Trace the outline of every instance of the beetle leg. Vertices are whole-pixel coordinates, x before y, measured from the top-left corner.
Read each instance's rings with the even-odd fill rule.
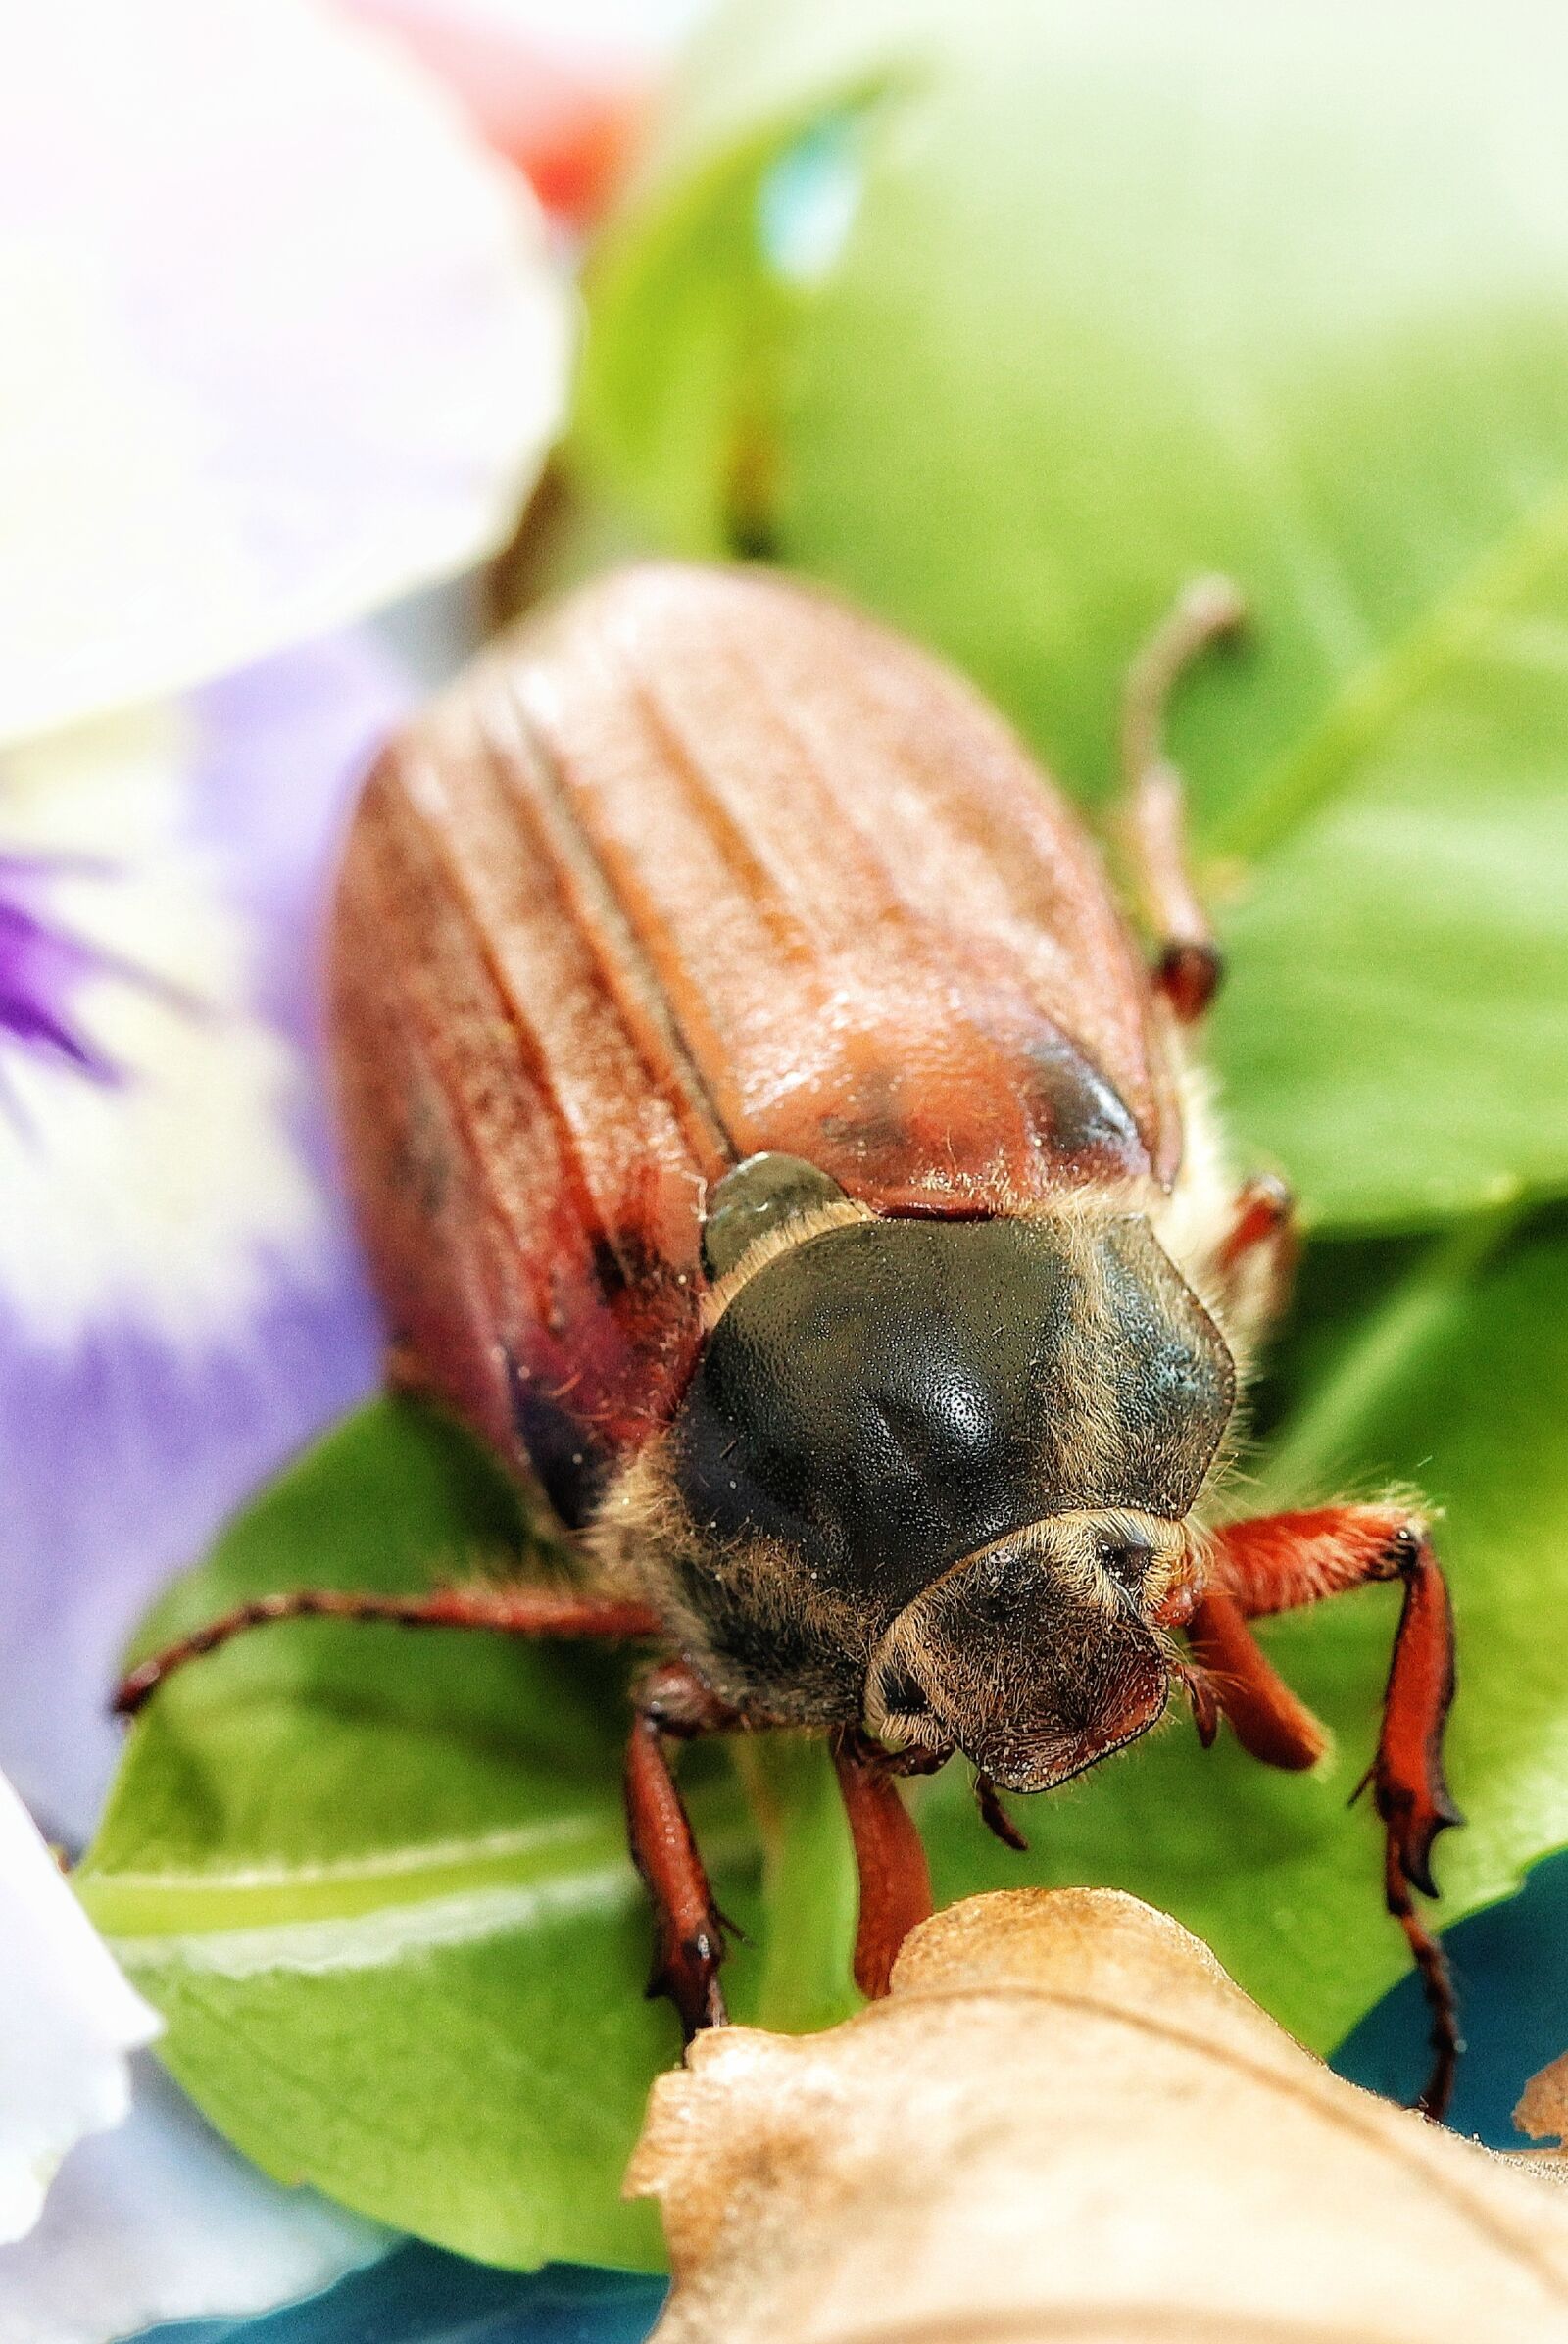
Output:
[[[1273,1174],[1259,1174],[1246,1181],[1232,1199],[1229,1222],[1212,1253],[1209,1269],[1230,1320],[1238,1321],[1255,1335],[1279,1316],[1288,1298],[1299,1249],[1295,1198],[1288,1185]]]
[[[476,1586],[436,1589],[427,1594],[407,1595],[325,1588],[301,1588],[270,1594],[235,1607],[142,1661],[123,1678],[113,1699],[114,1713],[133,1717],[171,1674],[253,1629],[292,1619],[324,1618],[414,1627],[460,1628],[529,1636],[632,1640],[656,1638],[665,1634],[659,1614],[643,1603],[560,1589]]]
[[[1312,1767],[1328,1747],[1328,1733],[1279,1676],[1249,1630],[1235,1597],[1213,1587],[1200,1600],[1186,1630],[1203,1684],[1244,1748],[1262,1762],[1294,1772]]]
[[[655,1959],[648,1995],[667,1994],[678,2012],[687,2041],[703,2027],[726,2024],[727,2013],[719,1981],[725,1930],[669,1761],[668,1743],[734,1727],[737,1713],[716,1699],[685,1664],[667,1663],[653,1671],[640,1687],[625,1767],[625,1798],[630,1850],[653,1906],[657,1930]]]
[[[1431,2017],[1434,2066],[1418,2104],[1429,2115],[1441,2115],[1447,2102],[1460,2044],[1453,1988],[1445,1954],[1415,1910],[1411,1891],[1436,1896],[1430,1857],[1438,1833],[1463,1820],[1448,1793],[1443,1763],[1443,1734],[1454,1688],[1453,1632],[1449,1595],[1422,1518],[1395,1505],[1344,1505],[1240,1521],[1216,1534],[1213,1562],[1214,1592],[1203,1606],[1229,1599],[1238,1619],[1267,1615],[1371,1583],[1400,1580],[1403,1589],[1376,1754],[1354,1796],[1370,1785],[1385,1833],[1385,1890],[1389,1911],[1400,1924],[1420,1973]]]
[[[1181,1023],[1194,1023],[1207,1007],[1218,985],[1222,964],[1208,920],[1187,867],[1185,793],[1180,774],[1165,753],[1164,728],[1168,702],[1185,669],[1209,646],[1238,632],[1246,611],[1238,589],[1221,577],[1195,579],[1133,660],[1124,689],[1120,740],[1126,844],[1143,909],[1158,944],[1154,982]]]
[[[883,1754],[859,1729],[846,1728],[833,1734],[832,1752],[854,1845],[859,1880],[859,1904],[854,1964],[855,1981],[870,2000],[887,1994],[894,1961],[908,1931],[931,1914],[933,1903],[928,1865],[917,1829],[898,1790],[895,1774]]]

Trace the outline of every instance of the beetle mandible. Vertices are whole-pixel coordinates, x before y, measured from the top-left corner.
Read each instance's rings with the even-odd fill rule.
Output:
[[[1216,1481],[1241,1385],[1287,1284],[1294,1243],[1289,1194],[1270,1177],[1232,1185],[1186,1036],[1209,1002],[1219,962],[1184,861],[1181,784],[1163,750],[1163,704],[1188,659],[1241,620],[1235,592],[1215,579],[1192,587],[1131,670],[1122,722],[1126,848],[1154,952],[1147,967],[1086,830],[999,716],[945,665],[823,594],[763,571],[649,564],[612,575],[505,636],[373,769],[351,831],[335,907],[331,985],[338,1091],[356,1201],[391,1327],[393,1378],[455,1411],[508,1462],[576,1553],[573,1586],[452,1587],[407,1598],[302,1589],[246,1606],[142,1665],[121,1691],[128,1712],[177,1664],[263,1621],[317,1614],[647,1642],[659,1654],[637,1685],[625,1780],[631,1847],[656,1911],[656,1977],[689,2030],[722,2020],[722,1929],[670,1766],[677,1741],[738,1726],[830,1734],[861,1875],[856,1978],[874,1996],[931,1896],[922,1849],[894,1779],[964,1754],[992,1828],[1017,1837],[997,1793],[1048,1790],[1145,1733],[1182,1685],[1206,1742],[1222,1717],[1257,1758],[1301,1769],[1322,1753],[1323,1732],[1263,1657],[1247,1621],[1381,1579],[1404,1590],[1370,1784],[1386,1835],[1385,1893],[1420,1967],[1434,2022],[1428,2109],[1445,2105],[1458,2044],[1446,1960],[1416,1911],[1437,1831],[1454,1822],[1440,1752],[1453,1682],[1449,1599],[1421,1515],[1387,1503],[1229,1519]]]

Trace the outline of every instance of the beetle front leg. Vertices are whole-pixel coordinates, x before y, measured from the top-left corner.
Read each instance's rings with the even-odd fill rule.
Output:
[[[1164,747],[1164,724],[1169,700],[1185,669],[1209,646],[1237,633],[1246,610],[1237,588],[1221,577],[1196,579],[1135,659],[1128,675],[1123,701],[1120,743],[1126,845],[1143,910],[1157,943],[1154,983],[1181,1023],[1193,1023],[1208,1008],[1223,968],[1210,924],[1188,869],[1184,785]]]
[[[1243,1747],[1261,1762],[1289,1771],[1304,1771],[1315,1764],[1328,1747],[1328,1733],[1273,1668],[1247,1626],[1245,1614],[1233,1595],[1211,1587],[1200,1600],[1186,1631],[1202,1682]]]
[[[647,1993],[666,1995],[676,2007],[687,2041],[700,2029],[728,2023],[719,1979],[725,1929],[670,1763],[668,1743],[731,1729],[740,1722],[735,1712],[717,1700],[684,1663],[667,1663],[654,1670],[637,1690],[635,1718],[627,1750],[624,1779],[629,1849],[649,1893],[656,1924],[656,1954]]]
[[[1442,1739],[1454,1689],[1454,1642],[1449,1595],[1423,1518],[1396,1506],[1341,1505],[1263,1517],[1227,1526],[1214,1539],[1212,1601],[1232,1603],[1239,1620],[1295,1608],[1363,1585],[1399,1580],[1403,1589],[1376,1754],[1355,1795],[1370,1785],[1385,1833],[1385,1889],[1389,1912],[1399,1921],[1419,1971],[1432,2018],[1433,2070],[1418,2104],[1428,2114],[1441,2116],[1449,2096],[1460,2043],[1453,1987],[1446,1956],[1415,1909],[1412,1892],[1436,1896],[1430,1857],[1439,1832],[1463,1821],[1446,1787]],[[1227,1707],[1227,1686],[1222,1679],[1214,1685],[1222,1709]],[[1193,1623],[1201,1637],[1202,1607]]]
[[[933,1900],[928,1865],[918,1831],[897,1788],[895,1764],[857,1728],[840,1729],[833,1736],[832,1752],[854,1845],[859,1881],[859,1902],[854,1965],[856,1983],[870,2000],[887,1994],[893,1964],[909,1930],[932,1914]]]

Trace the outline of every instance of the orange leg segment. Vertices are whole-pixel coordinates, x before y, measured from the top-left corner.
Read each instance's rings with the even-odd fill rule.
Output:
[[[1281,1314],[1289,1295],[1299,1248],[1293,1195],[1285,1183],[1273,1175],[1261,1174],[1248,1180],[1234,1197],[1230,1224],[1216,1248],[1209,1267],[1233,1318],[1237,1318],[1255,1338]]]
[[[719,1980],[725,1930],[669,1761],[667,1742],[726,1730],[738,1722],[734,1713],[714,1698],[685,1664],[667,1663],[654,1670],[641,1687],[625,1765],[625,1799],[630,1850],[650,1895],[656,1922],[656,1954],[647,1993],[667,1995],[677,2009],[687,2041],[702,2028],[726,2024],[727,2014]]]
[[[1187,1629],[1188,1638],[1207,1685],[1244,1749],[1266,1764],[1294,1772],[1311,1768],[1323,1754],[1329,1742],[1325,1730],[1270,1664],[1247,1627],[1245,1617],[1234,1597],[1215,1587],[1201,1599]]]
[[[833,1756],[854,1844],[859,1880],[859,1905],[854,1970],[857,1984],[870,2000],[887,1994],[894,1961],[908,1931],[932,1913],[933,1899],[927,1861],[917,1829],[902,1798],[887,1759],[858,1730],[848,1729],[834,1734]]]
[[[1460,2044],[1451,1978],[1441,1946],[1416,1913],[1411,1890],[1437,1895],[1430,1860],[1437,1835],[1462,1820],[1448,1792],[1443,1766],[1443,1736],[1455,1684],[1452,1616],[1447,1589],[1422,1518],[1393,1505],[1340,1505],[1262,1517],[1229,1526],[1216,1537],[1211,1588],[1194,1621],[1203,1666],[1202,1636],[1220,1664],[1212,1689],[1247,1748],[1276,1764],[1310,1763],[1304,1756],[1292,1757],[1290,1711],[1298,1721],[1308,1718],[1257,1650],[1244,1656],[1245,1620],[1300,1606],[1363,1585],[1399,1580],[1403,1592],[1375,1757],[1355,1795],[1370,1785],[1386,1836],[1385,1884],[1388,1908],[1403,1929],[1420,1973],[1432,2018],[1433,2070],[1418,2105],[1435,2116],[1446,2106]]]
[[[1218,1248],[1215,1266],[1222,1276],[1231,1277],[1262,1246],[1272,1253],[1284,1244],[1294,1257],[1295,1245],[1294,1223],[1295,1201],[1290,1189],[1276,1176],[1262,1173],[1249,1180],[1235,1197],[1232,1221]]]
[[[670,1765],[667,1743],[729,1728],[740,1722],[686,1667],[673,1663],[655,1668],[640,1686],[625,1765],[624,1786],[631,1855],[648,1888],[656,1917],[657,1950],[650,1993],[668,1993],[689,2036],[701,2027],[724,2023],[726,2013],[718,1982],[724,1929]],[[420,1628],[459,1628],[533,1637],[657,1640],[665,1633],[657,1611],[637,1602],[561,1589],[486,1587],[442,1588],[420,1596],[309,1588],[285,1591],[237,1607],[146,1660],[124,1679],[114,1701],[118,1713],[132,1716],[172,1673],[244,1633],[289,1619],[321,1618]]]

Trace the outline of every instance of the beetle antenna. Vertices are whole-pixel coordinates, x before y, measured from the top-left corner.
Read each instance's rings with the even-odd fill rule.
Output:
[[[1221,977],[1221,963],[1208,919],[1188,870],[1184,784],[1164,746],[1165,719],[1171,695],[1189,663],[1212,644],[1237,633],[1246,611],[1239,590],[1225,578],[1205,577],[1194,580],[1131,664],[1124,692],[1120,736],[1126,849],[1146,918],[1156,942],[1155,986],[1181,1024],[1194,1024],[1208,1006]]]
[[[1210,647],[1238,636],[1247,621],[1247,607],[1240,589],[1224,575],[1205,575],[1191,582],[1134,659],[1127,675],[1121,712],[1120,751],[1122,781],[1129,795],[1135,794],[1149,772],[1168,765],[1164,729],[1170,701],[1187,668]]]

